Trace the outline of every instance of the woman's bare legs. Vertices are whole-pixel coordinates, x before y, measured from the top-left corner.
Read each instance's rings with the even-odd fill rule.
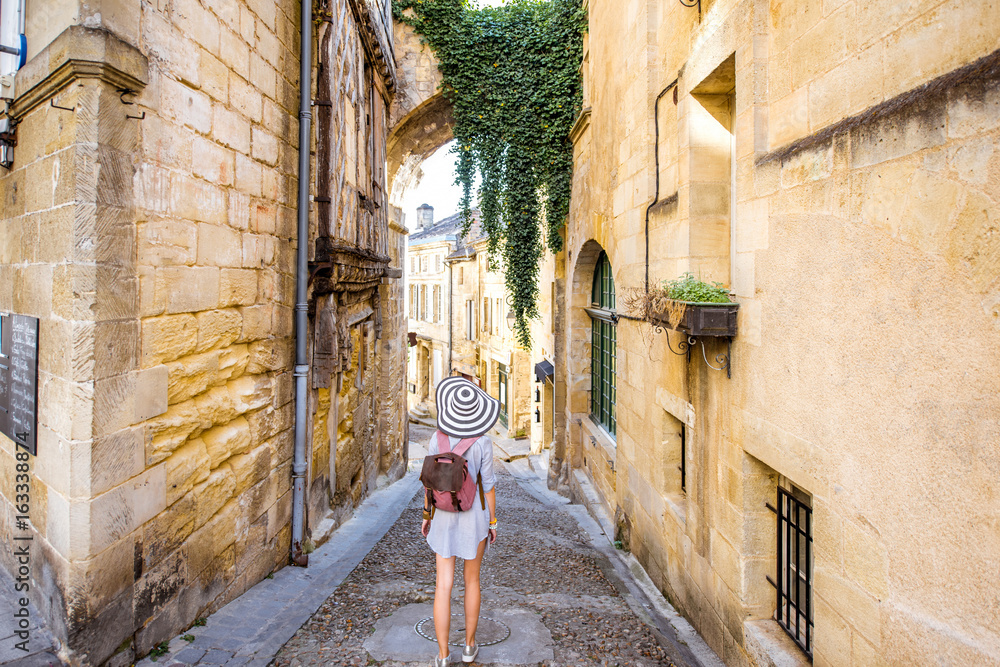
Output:
[[[479,544],[476,559],[464,561],[464,578],[465,594],[464,599],[466,646],[474,643],[479,618],[481,603],[480,574],[481,565],[486,546],[486,538]]]
[[[450,629],[450,605],[455,569],[455,557],[445,558],[440,555],[436,555],[436,586],[434,600],[434,620],[435,632],[439,648],[439,657],[444,658],[450,656],[450,650],[448,644]]]

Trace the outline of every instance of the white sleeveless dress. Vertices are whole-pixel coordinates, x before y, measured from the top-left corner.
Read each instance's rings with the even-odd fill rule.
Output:
[[[469,560],[476,558],[479,542],[488,537],[489,523],[489,507],[483,508],[477,491],[472,509],[462,512],[435,511],[427,538],[430,548],[436,553],[446,558],[457,556]],[[484,494],[494,488],[496,481],[494,469],[492,439],[487,435],[482,435],[464,454],[470,475],[474,480],[479,472],[482,476],[482,482]],[[429,454],[439,454],[436,431],[428,445]],[[462,439],[449,436],[449,442],[452,450]]]

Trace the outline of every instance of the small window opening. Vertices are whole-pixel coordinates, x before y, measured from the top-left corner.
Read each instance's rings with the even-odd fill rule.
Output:
[[[808,656],[812,657],[813,619],[814,606],[812,596],[813,560],[812,539],[811,496],[783,479],[777,487],[777,507],[766,506],[777,515],[776,547],[777,561],[776,580],[767,579],[776,590],[776,607],[774,618],[785,631]]]

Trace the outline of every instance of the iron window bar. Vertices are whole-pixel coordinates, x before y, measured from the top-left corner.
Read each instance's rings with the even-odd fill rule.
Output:
[[[591,318],[592,331],[591,346],[591,370],[590,415],[592,420],[604,428],[613,439],[616,435],[616,412],[617,336],[616,326],[618,319],[614,282],[612,268],[606,253],[602,251],[597,259],[592,283],[591,306],[584,309]]]
[[[812,658],[813,613],[812,596],[812,557],[811,508],[783,488],[777,487],[777,509],[766,502],[766,507],[777,515],[776,544],[776,581],[767,576],[767,580],[776,590],[776,606],[774,619],[807,655]]]

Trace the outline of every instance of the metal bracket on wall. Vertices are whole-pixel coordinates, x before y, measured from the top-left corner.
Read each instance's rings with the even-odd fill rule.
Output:
[[[731,338],[726,338],[727,352],[717,354],[714,358],[715,362],[721,365],[718,367],[714,366],[708,361],[705,349],[704,339],[700,340],[703,354],[703,358],[707,366],[712,369],[721,371],[725,370],[727,374],[727,378],[731,379]]]
[[[17,146],[16,130],[16,126],[7,115],[0,117],[0,167],[7,169],[11,169],[13,165],[13,147]]]
[[[611,459],[605,456],[603,457],[608,465],[610,470],[613,472],[615,471],[615,462]],[[589,435],[588,437],[592,447],[598,448],[599,444],[598,440],[593,435]]]
[[[681,340],[676,351],[671,344],[669,334],[663,327],[653,327],[658,332],[663,332],[666,336],[668,349],[673,353],[679,356],[686,355],[688,361],[690,361],[690,349],[700,342],[704,361],[710,369],[721,371],[726,370],[727,378],[731,379],[731,359],[732,351],[731,347],[732,339],[727,337],[726,340],[727,348],[726,352],[715,355],[714,360],[719,366],[714,366],[708,360],[704,338],[700,338],[693,336],[687,336],[686,340]]]
[[[134,94],[138,91],[125,88],[126,89],[118,89],[121,102],[126,105],[134,105],[135,101],[127,101],[124,96]],[[127,113],[125,118],[141,120],[145,118],[147,112],[142,111],[140,116],[134,116]]]

